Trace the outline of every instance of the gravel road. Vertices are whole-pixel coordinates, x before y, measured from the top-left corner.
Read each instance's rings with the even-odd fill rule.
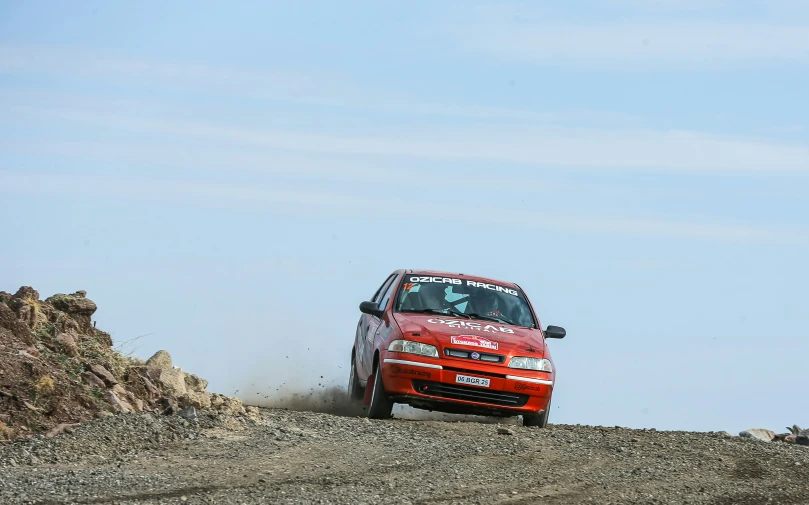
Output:
[[[262,408],[258,420],[201,412],[197,420],[148,414],[122,415],[92,422],[53,438],[34,438],[0,447],[0,504],[108,503],[129,504],[161,503],[194,504],[320,503],[463,504],[596,503],[809,504],[809,447],[756,441],[714,433],[663,432],[617,428],[557,425],[541,429],[510,425],[393,419],[382,421]]]

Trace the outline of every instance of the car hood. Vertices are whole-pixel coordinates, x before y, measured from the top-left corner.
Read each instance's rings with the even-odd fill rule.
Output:
[[[542,358],[547,356],[546,347],[539,330],[481,320],[472,320],[445,316],[408,313],[395,313],[394,317],[406,339],[414,333],[419,333],[422,337],[434,339],[440,350],[441,355],[444,355],[444,347],[506,355],[507,356],[528,356]]]

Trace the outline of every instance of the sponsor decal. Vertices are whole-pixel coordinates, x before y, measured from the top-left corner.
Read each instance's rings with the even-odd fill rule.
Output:
[[[408,280],[412,283],[439,283],[456,285],[460,285],[464,284],[463,279],[442,277],[424,276],[411,276]],[[518,290],[494,284],[470,280],[466,280],[465,283],[467,286],[480,288],[508,294],[515,296],[519,296]]]
[[[542,386],[538,385],[529,384],[523,383],[516,383],[514,387],[517,391],[529,390],[532,391],[542,391]]]
[[[484,325],[479,322],[473,321],[469,321],[449,320],[438,318],[432,318],[427,321],[433,324],[442,324],[452,328],[469,329],[482,331],[492,333],[504,333],[513,334],[515,330],[501,326],[497,327],[489,324]]]
[[[431,378],[432,373],[428,371],[419,370],[413,369],[403,368],[395,364],[391,365],[391,373],[398,374],[408,375],[427,378]]]
[[[506,293],[514,296],[518,296],[518,292],[516,290],[493,284],[486,283],[469,280],[465,283],[469,286],[488,289],[489,290]]]
[[[480,354],[477,352],[472,352],[470,355],[471,359],[475,359],[476,360],[480,358]]]
[[[461,335],[459,336],[452,336],[451,339],[452,344],[469,346],[473,346],[496,350],[498,349],[498,343],[483,337],[472,335]]]
[[[412,276],[409,280],[414,283],[441,283],[458,285],[462,285],[462,280],[455,278],[438,277],[424,276]]]
[[[409,291],[413,288],[415,284],[411,282],[408,282],[404,284],[403,289],[405,291]]]

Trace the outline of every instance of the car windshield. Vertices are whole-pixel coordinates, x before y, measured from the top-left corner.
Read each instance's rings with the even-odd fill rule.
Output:
[[[427,276],[407,275],[401,285],[396,300],[395,312],[440,313],[450,316],[487,320],[527,327],[535,327],[535,322],[530,308],[521,290],[502,285],[459,278]]]

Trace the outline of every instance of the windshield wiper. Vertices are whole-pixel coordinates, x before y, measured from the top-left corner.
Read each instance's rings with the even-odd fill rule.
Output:
[[[517,325],[512,322],[505,319],[493,316],[483,315],[476,313],[465,314],[471,318],[487,320],[495,322],[504,323],[504,324]]]
[[[457,311],[452,309],[441,309],[427,308],[415,310],[417,309],[403,311],[401,312],[421,313],[425,313],[445,315],[452,315],[456,317],[465,318],[470,319],[470,316]]]

